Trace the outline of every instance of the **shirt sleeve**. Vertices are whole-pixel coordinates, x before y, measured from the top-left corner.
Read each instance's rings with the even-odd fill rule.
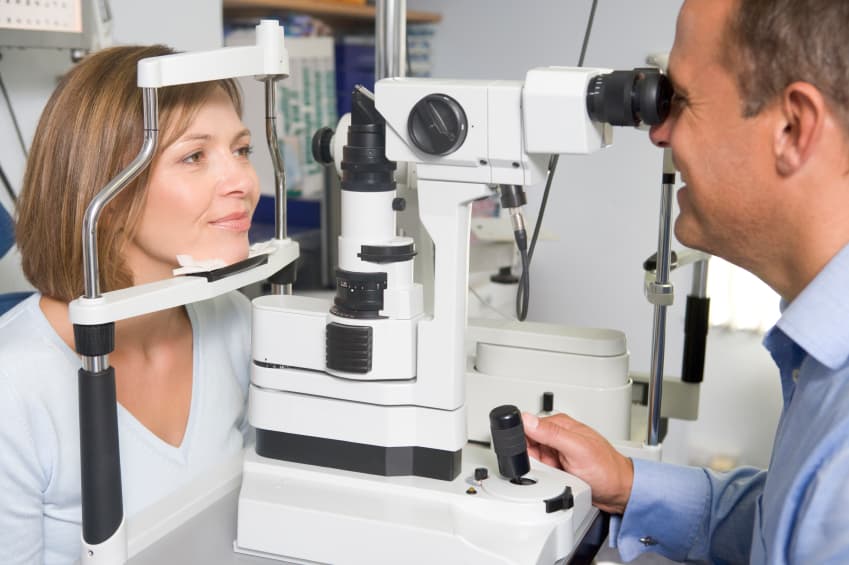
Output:
[[[43,554],[43,494],[44,474],[36,452],[33,434],[23,402],[14,387],[0,376],[0,412],[3,416],[3,422],[0,426],[0,491],[0,562],[7,565],[41,563]]]
[[[766,471],[745,467],[722,474],[699,468],[678,466],[635,459],[632,492],[624,515],[620,518],[615,517],[611,525],[611,545],[618,548],[623,559],[627,562],[648,551],[655,552],[675,561],[708,561],[718,563],[740,563],[748,561],[752,542],[755,514],[766,477]]]

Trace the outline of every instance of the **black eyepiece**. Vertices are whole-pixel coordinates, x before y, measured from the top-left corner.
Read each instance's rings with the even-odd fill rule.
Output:
[[[673,90],[670,80],[656,68],[637,68],[627,71],[614,71],[610,73],[593,77],[590,81],[587,93],[587,107],[589,115],[593,120],[617,126],[637,126],[641,124],[654,125],[662,123],[669,114]]]

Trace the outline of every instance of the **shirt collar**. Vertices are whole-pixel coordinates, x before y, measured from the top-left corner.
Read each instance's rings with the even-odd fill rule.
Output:
[[[849,355],[849,245],[846,245],[829,261],[823,269],[790,304],[783,304],[782,316],[775,325],[786,335],[820,363],[832,369],[836,369],[845,363]]]

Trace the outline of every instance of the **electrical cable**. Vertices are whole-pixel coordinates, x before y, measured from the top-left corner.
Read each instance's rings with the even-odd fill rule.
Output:
[[[16,206],[17,202],[17,196],[13,190],[4,170],[0,164],[0,180],[12,201]]]
[[[530,266],[533,256],[547,204],[553,179],[559,160],[559,155],[555,154],[550,157],[546,182],[537,218],[528,250],[524,252],[520,249],[520,256],[522,264],[522,272],[517,289],[516,306],[517,317],[521,322],[526,318],[530,292],[529,277]],[[586,53],[593,26],[598,0],[593,0],[590,10],[577,66],[583,67]]]
[[[583,66],[589,40],[594,21],[598,0],[593,0],[590,11],[583,41],[578,63],[578,68]]]
[[[4,83],[2,79],[2,74],[0,74],[0,89],[3,95],[12,121],[22,150],[25,157],[28,157],[28,153],[19,124],[12,105],[11,101]]]

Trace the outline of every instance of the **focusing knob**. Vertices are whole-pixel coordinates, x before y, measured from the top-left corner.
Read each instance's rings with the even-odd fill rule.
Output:
[[[324,164],[329,164],[333,163],[332,144],[334,134],[334,130],[328,127],[322,127],[314,133],[312,140],[312,153],[315,161]]]
[[[492,439],[492,445],[496,455],[500,474],[506,478],[517,484],[525,484],[520,481],[521,477],[530,471],[530,464],[527,449],[527,445],[522,422],[521,413],[517,407],[512,405],[504,405],[494,408],[489,414]]]
[[[452,153],[458,149],[463,143],[467,134],[468,124],[465,113],[461,105],[454,99],[444,94],[435,93],[424,97],[412,108],[408,120],[408,133],[413,144],[422,151],[428,154],[442,156]]]

